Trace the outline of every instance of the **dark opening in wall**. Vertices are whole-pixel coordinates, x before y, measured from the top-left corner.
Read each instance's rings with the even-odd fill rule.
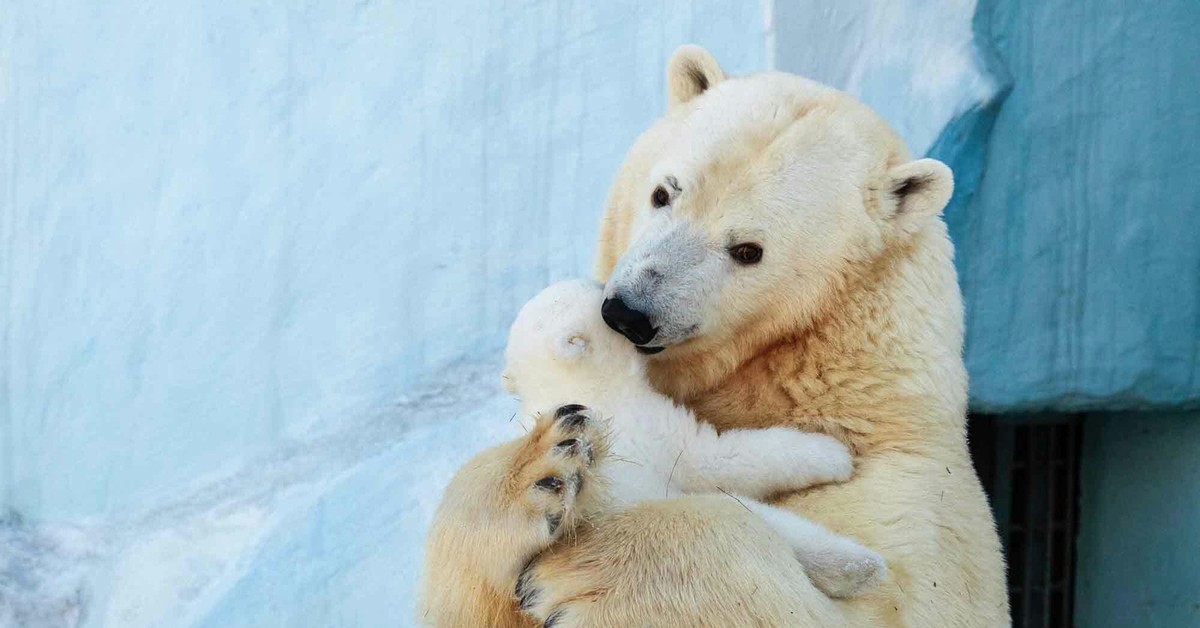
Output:
[[[1079,415],[1041,415],[1016,417],[974,414],[969,418],[968,433],[971,454],[995,515],[1008,566],[1008,587],[1014,627],[1029,628],[1072,626],[1075,583],[1075,545],[1079,515],[1079,478],[1082,423]]]

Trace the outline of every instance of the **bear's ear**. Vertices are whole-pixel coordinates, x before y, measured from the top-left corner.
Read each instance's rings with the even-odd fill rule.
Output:
[[[667,68],[667,80],[669,103],[671,107],[687,102],[724,80],[725,75],[714,57],[705,49],[695,45],[685,45],[678,48],[669,60]]]
[[[886,203],[889,218],[906,221],[939,215],[943,211],[950,199],[953,192],[954,184],[952,172],[946,165],[939,161],[927,158],[913,161],[893,168],[887,172],[882,192],[888,196]]]
[[[570,332],[557,337],[553,340],[553,350],[558,357],[568,360],[574,360],[583,357],[589,351],[590,345],[590,340],[583,332]]]

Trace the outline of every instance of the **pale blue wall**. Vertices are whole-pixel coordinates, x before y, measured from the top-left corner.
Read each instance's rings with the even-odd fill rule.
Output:
[[[694,41],[711,49],[732,73],[766,69],[766,28],[761,4],[687,0],[656,3],[563,1],[183,2],[0,0],[0,625],[179,626],[404,626],[411,621],[425,529],[449,476],[471,453],[511,435],[514,404],[500,388],[495,358],[518,305],[551,280],[590,274],[600,213],[615,170],[634,138],[665,109],[664,66],[674,47]]]
[[[439,366],[497,348],[515,308],[549,280],[590,273],[599,215],[613,172],[636,135],[664,109],[663,66],[676,45],[695,41],[710,47],[733,72],[764,69],[763,16],[758,2],[409,2],[116,2],[0,0],[0,356],[0,502],[36,520],[102,515],[175,491],[198,476],[231,470],[283,445],[360,420]]]
[[[1184,627],[1200,625],[1200,415],[1194,414],[1117,414],[1089,415],[1086,420],[1081,483],[1081,518],[1077,548],[1076,625],[1082,628]]]

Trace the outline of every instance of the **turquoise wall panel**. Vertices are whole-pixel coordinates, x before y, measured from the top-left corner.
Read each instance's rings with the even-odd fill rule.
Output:
[[[1086,421],[1082,463],[1076,599],[1076,625],[1085,628],[1183,627],[1200,625],[1200,418],[1200,414],[1090,415]]]
[[[1200,3],[1191,0],[1086,2],[1078,0],[985,0],[976,8],[976,42],[991,69],[1010,85],[1006,100],[981,118],[948,130],[933,152],[957,158],[956,170],[967,176],[984,166],[977,188],[967,185],[947,215],[956,242],[967,310],[967,361],[972,377],[973,406],[985,410],[1195,407],[1200,401],[1200,181],[1195,168],[1200,159],[1200,86],[1194,65],[1200,54]]]

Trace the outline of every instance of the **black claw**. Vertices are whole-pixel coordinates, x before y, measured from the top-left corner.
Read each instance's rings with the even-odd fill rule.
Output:
[[[552,491],[556,493],[561,492],[564,485],[563,479],[552,476],[548,476],[537,481],[535,485],[539,488]]]
[[[557,609],[548,616],[543,625],[543,628],[553,628],[565,613],[564,609]]]
[[[530,582],[532,575],[532,570],[534,559],[531,558],[526,564],[518,577],[514,593],[520,602],[520,606],[522,610],[527,610],[537,603],[538,590],[530,587]]]
[[[563,450],[563,453],[573,454],[577,451],[579,442],[577,439],[571,438],[572,439],[567,439],[560,442],[556,445],[556,449]]]
[[[538,603],[539,593],[537,589],[531,589],[526,591],[523,595],[519,597],[519,603],[522,611],[528,611]]]
[[[555,417],[560,419],[568,415],[576,414],[586,410],[587,408],[580,404],[567,404],[558,408],[555,413]]]
[[[587,422],[589,417],[582,410],[581,412],[570,414],[559,418],[560,424],[567,429],[576,429],[582,426]]]
[[[550,535],[553,536],[558,530],[563,518],[563,514],[554,514],[545,516],[548,526]]]

